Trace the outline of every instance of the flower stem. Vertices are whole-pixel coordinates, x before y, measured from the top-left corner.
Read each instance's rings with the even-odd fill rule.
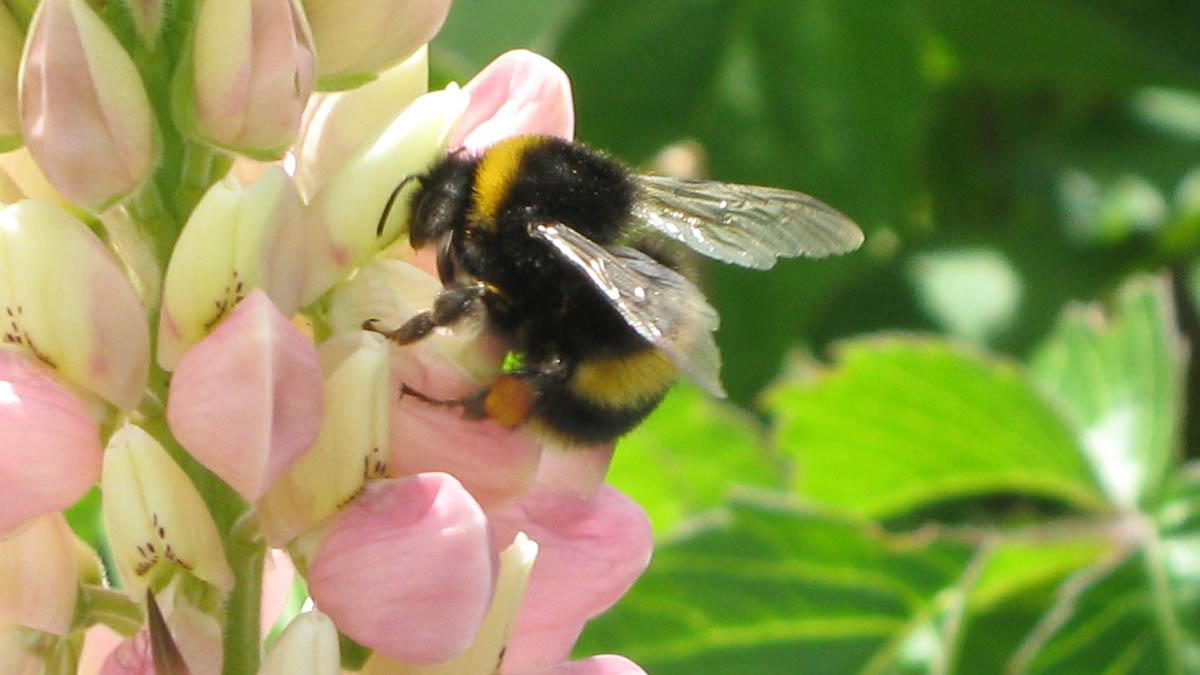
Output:
[[[124,637],[133,636],[141,627],[144,619],[142,611],[138,605],[119,592],[94,586],[83,586],[80,591],[79,604],[82,617],[82,624],[89,626],[98,623],[104,624]]]
[[[180,223],[185,223],[196,204],[211,185],[223,163],[218,161],[218,156],[208,147],[198,143],[188,141],[184,147],[178,194],[175,206],[175,216]]]
[[[227,557],[236,577],[236,583],[228,599],[224,637],[224,652],[223,675],[235,675],[258,672],[261,647],[260,623],[262,579],[266,548],[265,543],[259,533],[252,511],[248,510],[230,531],[226,541]]]

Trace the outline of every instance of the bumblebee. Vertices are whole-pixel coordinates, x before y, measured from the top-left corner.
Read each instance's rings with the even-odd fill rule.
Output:
[[[681,373],[715,396],[725,396],[719,378],[720,357],[713,337],[719,319],[684,267],[684,248],[733,264],[766,270],[780,257],[820,257],[852,251],[864,241],[861,231],[843,214],[805,194],[772,188],[634,174],[614,159],[580,144],[552,137],[520,136],[504,140],[478,155],[450,154],[420,177],[411,197],[410,244],[416,249],[436,247],[438,274],[444,287],[431,308],[390,330],[369,319],[363,326],[403,345],[483,310],[487,327],[507,342],[515,363],[494,381],[460,400],[433,400],[407,387],[402,391],[431,403],[461,407],[465,418],[489,418],[509,427],[526,423],[572,446],[610,441],[629,431],[651,412]],[[393,204],[410,179],[405,179],[390,196],[376,231],[381,234]]]

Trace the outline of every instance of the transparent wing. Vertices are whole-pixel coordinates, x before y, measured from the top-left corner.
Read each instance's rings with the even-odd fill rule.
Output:
[[[700,180],[638,175],[635,180],[638,190],[633,211],[634,227],[641,226],[684,244],[704,255],[740,266],[763,269],[771,267],[779,257],[821,257],[853,251],[863,242],[863,234],[851,220],[833,208],[805,194],[781,189]]]
[[[636,249],[621,246],[603,247],[562,223],[531,225],[529,235],[547,242],[567,261],[583,272],[632,328],[668,357],[671,362],[703,389],[716,396],[725,397],[719,378],[720,358],[712,333],[719,325],[718,315],[691,281]]]

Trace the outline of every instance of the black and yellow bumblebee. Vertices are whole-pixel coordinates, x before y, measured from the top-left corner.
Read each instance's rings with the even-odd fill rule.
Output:
[[[485,311],[485,325],[506,342],[517,365],[462,400],[438,401],[405,387],[403,391],[434,404],[461,406],[465,417],[493,419],[509,427],[526,423],[568,444],[594,444],[612,440],[629,431],[652,411],[681,372],[714,396],[724,396],[719,377],[720,357],[712,334],[719,317],[689,277],[683,247],[725,262],[765,270],[779,257],[820,257],[852,251],[864,241],[861,231],[844,215],[808,195],[781,189],[635,174],[610,157],[583,145],[553,137],[518,136],[500,142],[477,155],[453,152],[420,177],[410,203],[409,239],[413,248],[436,247],[438,272],[443,286],[432,307],[390,331],[371,319],[363,326],[405,345],[470,314]],[[407,179],[392,194],[377,227],[380,234]]]

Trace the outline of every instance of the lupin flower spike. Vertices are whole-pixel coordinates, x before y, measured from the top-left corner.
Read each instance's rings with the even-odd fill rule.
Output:
[[[144,675],[153,671],[153,641],[170,639],[192,675],[236,673],[333,675],[354,663],[372,674],[645,675],[620,656],[564,661],[584,622],[613,602],[645,565],[651,540],[642,510],[602,484],[607,452],[583,462],[559,462],[531,435],[488,421],[463,421],[458,411],[396,395],[401,382],[437,397],[457,398],[496,377],[506,348],[470,322],[402,348],[360,328],[368,317],[398,324],[427,307],[440,288],[430,254],[405,247],[411,181],[377,233],[378,218],[400,180],[424,173],[449,152],[476,153],[515,133],[572,136],[574,123],[569,80],[553,63],[526,51],[505,54],[461,88],[428,92],[427,42],[445,18],[449,0],[199,0],[194,3],[133,0],[118,5],[82,0],[7,0],[0,4],[0,147],[20,149],[0,155],[0,593],[0,673],[70,672],[83,640],[87,675]],[[285,546],[317,609],[292,618],[263,661],[262,643],[292,580],[262,581],[267,545]],[[101,576],[95,561],[71,558],[77,544],[62,513],[98,482],[105,539],[117,568]],[[148,590],[163,610],[141,627]],[[339,646],[339,632],[375,654]],[[317,80],[333,92],[309,97]]]

